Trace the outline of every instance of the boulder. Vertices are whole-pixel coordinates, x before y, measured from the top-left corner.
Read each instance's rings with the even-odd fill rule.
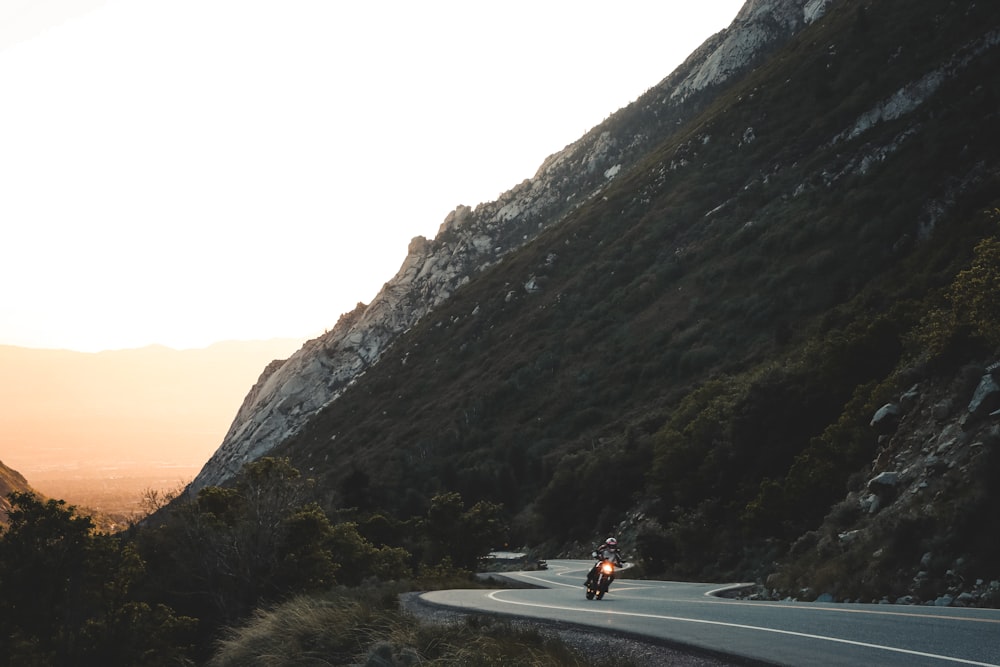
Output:
[[[899,473],[889,471],[881,473],[869,481],[866,488],[872,493],[881,498],[894,494],[899,481]]]
[[[888,434],[894,432],[898,426],[901,418],[902,412],[900,406],[894,403],[887,403],[877,410],[870,421],[870,426],[876,430],[880,435]]]
[[[964,414],[960,420],[963,427],[984,418],[1000,408],[1000,386],[991,372],[983,375]]]

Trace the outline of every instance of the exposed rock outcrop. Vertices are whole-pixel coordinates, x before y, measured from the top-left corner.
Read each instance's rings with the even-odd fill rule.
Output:
[[[9,494],[16,492],[22,493],[33,492],[26,479],[18,472],[6,466],[0,460],[0,526],[7,524],[8,520],[8,512],[10,509],[10,504],[7,498]]]
[[[786,0],[748,0],[727,30],[719,33],[698,49],[684,65],[692,65],[684,74],[683,79],[673,87],[669,96],[676,100],[684,100],[696,92],[724,82],[744,69],[747,63],[756,59],[759,55],[784,42],[787,37],[822,16],[831,0],[790,1]]]

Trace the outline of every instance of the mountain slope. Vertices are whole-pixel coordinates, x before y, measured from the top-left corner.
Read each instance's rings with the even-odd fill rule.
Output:
[[[988,547],[948,528],[948,516],[988,516],[997,496],[984,481],[998,461],[995,423],[959,419],[969,385],[1000,352],[1000,315],[991,307],[1000,286],[992,245],[998,238],[1000,183],[997,62],[1000,55],[1000,7],[891,0],[878,3],[841,0],[828,3],[748,3],[740,15],[779,25],[781,16],[801,16],[800,29],[758,51],[763,59],[717,86],[691,92],[725,68],[711,62],[733,35],[716,36],[680,70],[580,140],[592,156],[604,145],[622,151],[607,161],[572,160],[573,147],[549,160],[539,173],[565,164],[574,206],[556,209],[518,249],[477,265],[415,318],[340,386],[340,393],[267,448],[316,479],[325,506],[407,517],[422,512],[432,494],[457,489],[467,501],[501,501],[510,513],[512,542],[570,549],[610,530],[624,531],[647,571],[687,577],[764,577],[785,560],[788,589],[817,576],[824,559],[797,573],[791,562],[808,562],[806,534],[834,535],[872,524],[869,515],[888,518],[877,526],[886,568],[918,568],[925,544],[935,544],[937,563],[976,563],[971,578],[1000,578]],[[839,504],[881,472],[913,475],[884,452],[920,451],[921,443],[962,422],[982,455],[954,460],[956,477],[934,499],[886,494],[880,511]],[[922,428],[884,432],[871,420],[879,407],[912,392],[949,401],[952,409],[922,413]],[[842,570],[844,594],[871,594],[861,553],[845,542],[834,547],[855,560]],[[900,510],[913,498],[918,506],[944,504],[916,525]],[[222,480],[238,459],[233,450],[203,481]],[[433,247],[465,238],[446,225]],[[753,32],[744,23],[731,29],[751,45]],[[672,114],[669,101],[682,98],[685,112]],[[300,401],[283,404],[294,415]],[[419,277],[420,261],[406,269]]]
[[[636,164],[650,149],[705,106],[715,92],[821,14],[827,3],[821,0],[755,0],[745,5],[729,28],[712,37],[638,103],[620,111],[613,120],[599,125],[579,140],[545,160],[534,177],[515,186],[496,201],[480,205],[474,210],[461,205],[446,217],[435,239],[415,238],[399,271],[369,305],[360,304],[352,313],[345,314],[332,330],[310,342],[283,364],[270,367],[247,398],[219,448],[189,488],[193,491],[231,479],[245,462],[258,458],[301,429],[314,414],[337,398],[395,342],[397,337],[444,303],[465,284],[571,212],[583,206],[620,173]]]

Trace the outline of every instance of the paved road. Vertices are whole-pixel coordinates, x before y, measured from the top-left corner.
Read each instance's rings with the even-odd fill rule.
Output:
[[[724,585],[617,579],[603,601],[586,601],[582,584],[591,561],[551,560],[547,571],[512,573],[508,576],[524,583],[545,587],[537,589],[461,590],[428,592],[421,597],[428,602],[454,608],[546,619],[593,626],[612,631],[625,631],[750,659],[797,667],[820,665],[826,667],[868,665],[895,667],[966,665],[1000,667],[1000,610],[914,606],[744,601],[720,598],[710,594]]]

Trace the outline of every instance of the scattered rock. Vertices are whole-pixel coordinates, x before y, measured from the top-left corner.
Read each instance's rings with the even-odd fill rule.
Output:
[[[870,425],[880,434],[887,434],[895,431],[898,426],[901,416],[901,410],[900,406],[894,403],[887,403],[877,410],[871,420]]]
[[[965,427],[974,422],[984,418],[994,411],[1000,409],[1000,386],[994,378],[992,373],[986,373],[981,379],[967,408],[966,412],[960,420],[960,424]]]
[[[867,486],[868,490],[877,495],[884,494],[888,491],[895,489],[899,481],[899,473],[888,471],[881,473],[869,481]]]
[[[902,411],[907,412],[912,410],[915,406],[919,397],[919,392],[914,388],[901,396],[899,405]]]
[[[953,410],[953,402],[950,398],[941,401],[935,404],[932,409],[932,415],[935,420],[939,422],[947,421]]]

